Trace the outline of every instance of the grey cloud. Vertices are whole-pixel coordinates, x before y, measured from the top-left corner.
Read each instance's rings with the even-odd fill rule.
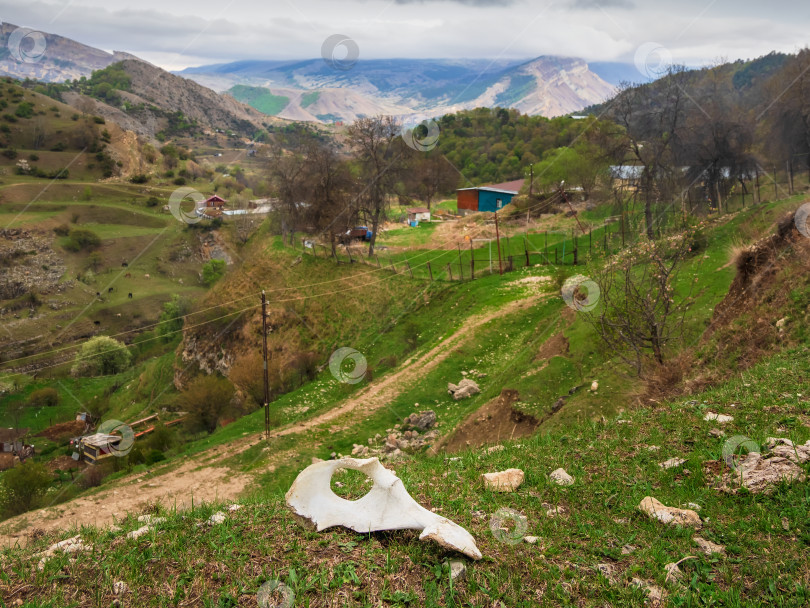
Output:
[[[478,7],[503,7],[515,4],[516,0],[448,0],[450,1],[469,6]],[[396,4],[404,5],[409,4],[425,4],[430,2],[432,0],[395,0]],[[440,1],[449,1],[447,0],[437,0]]]
[[[619,8],[628,9],[635,8],[635,3],[631,0],[575,0],[570,4],[573,9],[588,10],[602,8]]]

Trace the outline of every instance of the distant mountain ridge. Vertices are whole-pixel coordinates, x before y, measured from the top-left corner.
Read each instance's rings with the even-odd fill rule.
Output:
[[[552,117],[567,114],[607,99],[614,94],[614,87],[592,71],[584,60],[564,57],[543,56],[526,62],[478,60],[396,59],[359,61],[347,70],[336,70],[320,59],[301,61],[246,61],[189,68],[176,73],[215,89],[233,94],[236,98],[251,104],[258,96],[255,90],[246,92],[237,85],[265,88],[273,98],[287,98],[287,103],[274,115],[295,120],[353,120],[361,116],[379,113],[417,117],[433,116],[475,107],[513,107],[525,113]],[[261,105],[253,105],[259,109],[266,105],[267,97]]]
[[[36,35],[44,37],[45,46],[41,55],[33,57],[34,61],[18,61],[12,54],[10,47],[15,46],[13,41],[9,44],[11,35],[20,28],[16,25],[3,22],[0,26],[0,73],[20,79],[28,78],[45,82],[61,82],[90,76],[93,71],[104,68],[119,61],[138,58],[126,52],[114,51],[110,53],[55,34],[36,32]],[[23,41],[23,50],[29,50],[34,44],[34,39]]]

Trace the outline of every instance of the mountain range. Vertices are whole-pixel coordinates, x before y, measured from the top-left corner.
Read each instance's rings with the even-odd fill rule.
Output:
[[[567,114],[604,101],[613,94],[616,75],[627,71],[625,64],[595,64],[594,69],[581,59],[550,56],[542,56],[529,61],[428,59],[376,59],[360,61],[335,68],[323,59],[296,61],[268,61],[250,60],[188,68],[175,74],[259,110],[241,109],[239,103],[223,102],[241,118],[256,122],[260,114],[293,120],[328,122],[350,121],[362,116],[384,113],[416,120],[474,107],[512,107],[531,115],[555,116]],[[90,76],[94,71],[122,61],[128,62],[128,71],[143,71],[134,65],[138,58],[126,52],[101,50],[55,34],[37,32],[44,43],[44,52],[33,61],[19,61],[9,49],[10,36],[18,27],[4,22],[0,30],[3,42],[0,53],[0,73],[20,79],[28,78],[48,82],[61,82]],[[149,92],[132,88],[131,94],[150,99],[163,96],[151,85]],[[142,82],[179,85],[165,76],[157,77],[157,71]],[[182,86],[189,95],[201,94],[199,89]],[[164,70],[143,62],[155,70]]]
[[[552,117],[571,113],[611,97],[615,88],[592,71],[584,60],[574,58],[543,56],[523,63],[486,60],[405,59],[365,60],[336,70],[327,61],[316,59],[296,62],[246,61],[189,68],[177,73],[216,90],[225,92],[263,112],[287,119],[313,121],[353,120],[361,116],[381,113],[418,119],[476,107],[512,107],[526,114]]]

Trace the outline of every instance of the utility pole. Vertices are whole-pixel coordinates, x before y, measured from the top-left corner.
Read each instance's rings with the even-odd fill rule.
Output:
[[[499,234],[499,228],[497,212],[495,212],[496,239],[498,252],[499,264],[499,274],[503,276],[503,266],[502,262],[500,245]]]
[[[269,402],[269,387],[268,364],[267,329],[267,317],[266,298],[265,291],[262,289],[262,316],[263,338],[263,372],[264,390],[265,428],[266,440],[269,440],[270,423]]]

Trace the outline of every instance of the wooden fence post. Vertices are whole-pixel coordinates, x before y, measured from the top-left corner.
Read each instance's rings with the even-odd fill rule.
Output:
[[[447,269],[450,280],[452,281],[454,280],[453,278],[451,265],[448,262],[447,267]]]
[[[426,264],[429,275],[430,280],[432,283],[433,279],[434,281],[431,267],[429,260]]]
[[[379,258],[377,254],[375,254],[375,257],[377,261],[377,264],[378,268],[381,268],[381,264]]]
[[[408,260],[406,258],[406,265],[409,272],[411,278],[413,278],[413,273]]]
[[[526,238],[524,235],[524,250],[526,262],[526,267],[530,267],[530,262],[528,249],[527,246]]]

